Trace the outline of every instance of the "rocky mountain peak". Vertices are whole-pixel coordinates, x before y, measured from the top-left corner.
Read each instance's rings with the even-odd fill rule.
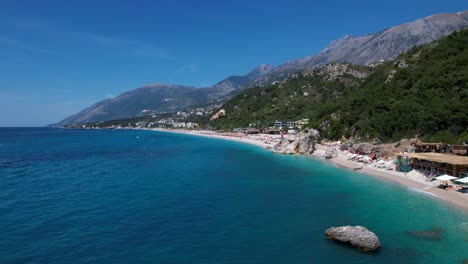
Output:
[[[246,76],[253,79],[260,77],[269,73],[274,69],[274,66],[267,64],[262,64],[260,65],[248,73]]]
[[[355,36],[351,35],[345,35],[345,36],[336,40],[331,41],[328,46],[327,45],[323,51],[327,51],[332,50],[342,45],[355,38],[356,38]]]
[[[319,53],[311,56],[290,61],[278,66],[274,71],[276,72],[295,69],[300,70],[306,68],[312,68],[321,65],[336,62],[345,62],[362,65],[368,65],[383,60],[391,60],[395,58],[400,54],[416,46],[428,43],[447,35],[456,30],[460,30],[468,27],[468,10],[456,13],[438,14],[416,20],[412,22],[401,24],[375,33],[362,36],[357,36],[347,35],[337,40],[333,41]]]

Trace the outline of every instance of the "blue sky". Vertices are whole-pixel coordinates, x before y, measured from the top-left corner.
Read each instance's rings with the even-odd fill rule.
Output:
[[[433,14],[468,10],[468,0],[441,0],[347,1],[343,0],[313,1],[253,1],[184,1],[180,0],[132,1],[46,1],[4,1],[0,2],[0,126],[40,126],[56,122],[98,101],[149,83],[166,83],[196,86],[209,86],[230,75],[244,74],[262,63],[277,65],[291,59],[307,56],[319,51],[331,41],[347,34],[362,35]]]

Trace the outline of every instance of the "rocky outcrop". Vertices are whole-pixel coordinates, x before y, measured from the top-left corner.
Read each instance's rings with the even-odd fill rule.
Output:
[[[272,147],[272,152],[282,154],[298,154],[297,148],[297,144],[295,141],[291,141],[284,139],[286,140],[282,140]]]
[[[332,227],[326,230],[325,234],[327,238],[337,241],[350,244],[354,247],[366,252],[371,252],[375,251],[381,247],[380,241],[376,234],[369,230],[365,227],[361,226],[341,226],[339,227]]]
[[[377,158],[380,157],[384,156],[384,154],[386,154],[385,150],[381,145],[370,143],[365,143],[345,142],[347,143],[342,143],[340,146],[340,150],[343,151],[347,150],[348,151],[352,153],[358,153],[362,155],[366,155],[375,154]]]
[[[338,153],[336,149],[334,148],[330,148],[326,150],[323,155],[323,158],[327,159],[331,159],[337,157],[338,155]]]
[[[279,143],[272,147],[272,151],[275,153],[284,154],[312,154],[315,150],[315,143],[319,136],[319,131],[312,129],[310,129],[304,132],[299,133],[293,141],[285,140],[281,140]]]
[[[359,153],[363,155],[368,155],[372,153],[374,153],[379,150],[379,146],[375,145],[371,143],[362,143],[346,142],[341,145],[340,148],[341,151],[347,150],[352,153]]]
[[[370,68],[354,65],[347,63],[332,63],[314,68],[308,68],[302,71],[301,70],[301,74],[305,76],[313,76],[311,77],[317,76],[324,77],[327,81],[335,80],[342,76],[349,75],[360,79],[364,79],[369,76],[370,72]]]
[[[222,116],[225,116],[226,114],[225,109],[221,109],[213,115],[210,119],[210,121],[213,121],[217,119]]]

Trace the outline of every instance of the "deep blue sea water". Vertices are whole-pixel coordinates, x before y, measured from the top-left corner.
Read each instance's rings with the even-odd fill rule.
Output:
[[[468,258],[468,215],[432,197],[358,173],[343,170],[310,158],[275,155],[257,147],[222,140],[152,131],[72,130],[45,128],[1,128],[0,133],[0,263],[269,263],[461,263]],[[325,239],[323,231],[331,225],[364,225],[377,233],[384,247],[375,254],[365,254]],[[441,240],[429,240],[409,235],[407,231],[428,229],[440,226],[443,230]]]

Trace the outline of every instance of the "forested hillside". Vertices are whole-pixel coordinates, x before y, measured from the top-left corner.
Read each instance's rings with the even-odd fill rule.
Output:
[[[321,68],[300,73],[283,83],[265,87],[259,87],[245,91],[225,104],[226,116],[211,123],[211,127],[227,129],[238,126],[243,126],[256,122],[266,126],[276,119],[288,119],[311,118],[310,126],[319,129],[325,138],[336,139],[343,137],[352,137],[364,140],[378,139],[382,141],[391,141],[406,137],[413,137],[417,135],[428,141],[460,142],[468,140],[468,30],[462,30],[435,42],[415,48],[400,56],[394,61],[384,63],[373,68],[346,65],[346,71],[341,71],[341,74]]]
[[[308,69],[301,72],[281,83],[279,82],[273,85],[264,87],[257,87],[247,90],[225,103],[223,107],[228,114],[224,117],[210,124],[215,128],[231,129],[235,127],[245,126],[251,123],[256,123],[262,127],[268,127],[276,119],[285,119],[289,120],[309,117],[318,106],[334,98],[338,98],[358,88],[366,76],[370,73],[371,69],[367,67],[347,64],[332,64],[313,69]]]

